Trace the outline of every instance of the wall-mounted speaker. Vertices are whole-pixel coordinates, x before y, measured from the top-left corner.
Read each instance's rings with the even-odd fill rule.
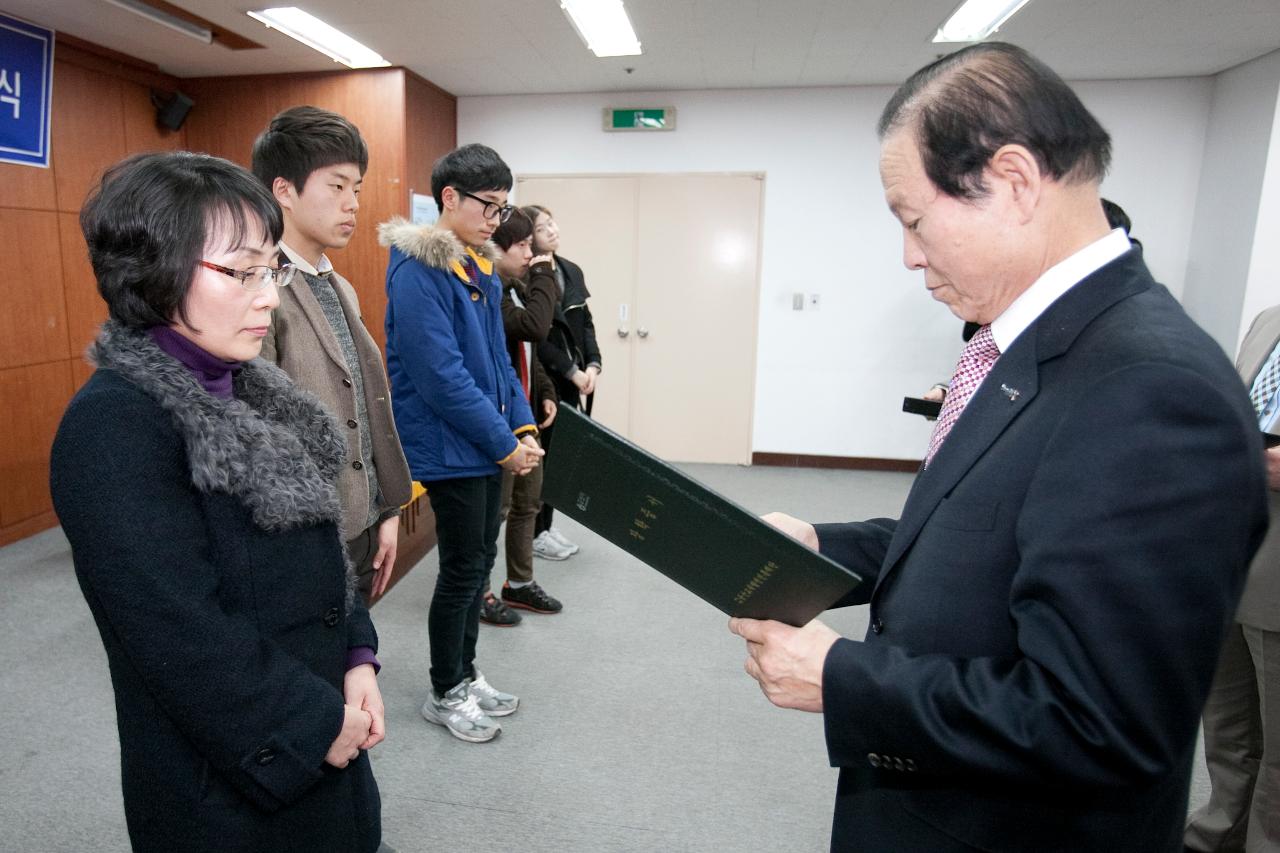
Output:
[[[156,109],[156,118],[159,125],[173,131],[180,129],[194,104],[193,99],[178,91],[167,95],[153,90],[151,94],[151,100]]]

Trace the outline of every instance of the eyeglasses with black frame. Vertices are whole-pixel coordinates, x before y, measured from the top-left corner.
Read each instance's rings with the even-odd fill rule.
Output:
[[[455,191],[465,197],[478,201],[484,205],[483,213],[484,219],[491,219],[496,216],[501,224],[508,221],[514,210],[513,206],[494,202],[487,200],[469,192],[454,187]]]
[[[283,264],[278,268],[266,266],[251,266],[244,270],[237,270],[202,260],[198,264],[209,269],[235,278],[246,291],[255,292],[262,290],[270,283],[274,283],[279,288],[290,286],[298,269],[292,264]]]

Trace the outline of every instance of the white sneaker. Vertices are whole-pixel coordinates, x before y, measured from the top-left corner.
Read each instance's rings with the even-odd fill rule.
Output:
[[[553,538],[547,530],[534,538],[532,549],[535,556],[552,561],[562,561],[568,559],[572,553]]]
[[[468,682],[468,691],[483,713],[491,717],[499,717],[513,714],[518,708],[519,700],[516,696],[498,690],[492,687],[481,672],[476,668],[474,679]]]
[[[568,550],[568,554],[571,556],[580,550],[579,546],[566,538],[557,528],[551,527],[545,532],[555,541],[564,548]]]
[[[501,726],[482,711],[470,689],[471,682],[464,680],[441,697],[433,689],[421,709],[422,716],[428,721],[443,726],[454,736],[467,742],[484,742],[492,740],[501,732]]]

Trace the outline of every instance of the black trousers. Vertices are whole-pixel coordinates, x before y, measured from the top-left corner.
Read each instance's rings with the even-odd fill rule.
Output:
[[[535,517],[533,532],[535,538],[551,527],[554,510],[550,504],[544,502]],[[539,434],[539,441],[544,451],[549,454],[551,449],[554,431],[554,423],[553,425],[540,429]]]
[[[442,695],[465,679],[473,677],[482,595],[496,558],[501,506],[501,473],[486,476],[434,481],[424,484],[436,520],[439,560],[439,572],[428,615],[428,632],[430,647],[430,679],[437,694]]]

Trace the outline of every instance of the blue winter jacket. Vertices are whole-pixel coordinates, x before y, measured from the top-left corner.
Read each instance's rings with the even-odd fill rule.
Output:
[[[411,474],[419,482],[494,474],[516,448],[518,435],[537,432],[534,420],[507,353],[501,311],[502,284],[492,265],[497,249],[486,245],[487,256],[467,249],[451,231],[395,219],[379,227],[380,242],[391,249],[387,277],[386,350],[394,416]]]

